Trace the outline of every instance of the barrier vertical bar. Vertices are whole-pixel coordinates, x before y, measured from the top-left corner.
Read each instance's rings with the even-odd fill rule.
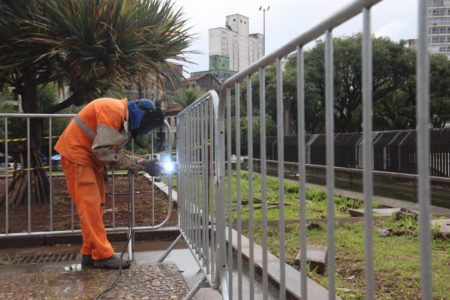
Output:
[[[8,167],[9,163],[8,154],[9,156],[8,149],[8,118],[4,118],[4,122],[5,122],[4,126],[5,130],[5,233],[8,234],[9,232],[9,178]]]
[[[31,169],[31,165],[30,160],[31,162],[30,154],[31,150],[30,143],[30,119],[31,118],[27,117],[27,192],[28,220],[28,233],[31,233],[31,172],[30,174]]]
[[[155,179],[152,175],[152,186],[151,184],[152,190],[152,226],[154,226],[155,222],[155,185],[154,183]],[[154,137],[155,133],[152,133],[151,136],[151,159],[154,159]]]
[[[259,101],[260,109],[260,151],[261,167],[260,165],[261,173],[261,191],[262,213],[262,246],[263,272],[262,276],[263,286],[263,300],[268,300],[268,250],[267,227],[267,179],[266,172],[267,174],[266,149],[266,99],[265,76],[265,72],[264,68],[259,68],[259,93],[260,97]]]
[[[128,225],[129,227],[127,231],[127,237],[129,241],[127,244],[128,250],[128,260],[133,260],[134,256],[133,250],[134,246],[134,233],[132,227],[136,226],[135,225],[134,212],[135,207],[134,206],[134,175],[132,172],[128,171],[127,180],[128,178],[128,194],[129,198],[131,193],[131,199],[129,199],[128,200]],[[132,220],[130,225],[130,220],[129,216],[130,210],[132,213]],[[134,150],[133,143],[132,144],[132,152],[134,155]]]
[[[196,118],[195,114],[196,114],[195,106],[192,111],[192,145],[191,143],[192,151],[192,160],[193,164],[192,169],[192,178],[193,182],[192,187],[192,202],[193,204],[192,209],[193,215],[192,213],[193,219],[193,244],[195,253],[198,253],[197,243],[198,241],[198,233],[197,216],[198,218],[197,209],[198,208],[197,201],[197,196],[196,192],[197,192],[196,186],[197,182],[197,173],[196,142]]]
[[[185,140],[184,165],[184,174],[185,174],[183,182],[183,192],[184,190],[186,196],[181,198],[185,199],[183,203],[184,203],[185,208],[184,213],[185,211],[185,229],[188,239],[187,243],[190,244],[190,240],[189,227],[190,226],[189,219],[189,205],[190,195],[189,193],[190,191],[188,187],[188,181],[190,180],[189,173],[188,163],[190,142],[189,131],[188,127],[189,125],[187,118],[184,116],[183,120],[185,125],[184,129],[185,135],[184,142]]]
[[[212,199],[210,209],[212,212],[210,215],[211,220],[212,242],[212,255],[211,259],[212,261],[212,266],[211,271],[213,275],[216,274],[216,257],[217,243],[218,241],[216,237],[216,211],[217,207],[215,201],[216,197],[215,196],[216,194],[214,177],[219,174],[215,174],[215,159],[214,155],[215,147],[215,138],[214,134],[215,128],[214,108],[212,98],[209,98],[209,115],[210,143],[209,154],[210,178],[209,182],[211,190],[211,195],[210,199]],[[213,277],[215,282],[218,278]]]
[[[203,207],[201,194],[202,190],[201,188],[202,186],[201,175],[202,177],[201,166],[201,147],[202,143],[201,142],[201,132],[200,128],[201,124],[201,104],[199,104],[196,109],[197,115],[196,125],[197,137],[196,145],[197,159],[197,204],[198,202],[197,209],[197,220],[198,242],[198,253],[202,253],[201,245],[203,244],[202,225],[203,211],[206,207]]]
[[[193,164],[194,162],[193,171],[193,211],[194,233],[194,250],[197,255],[199,250],[198,247],[199,238],[198,233],[198,210],[199,206],[198,199],[198,183],[199,177],[198,172],[198,168],[197,149],[198,151],[197,142],[197,114],[198,112],[195,106],[192,111],[192,120],[193,124],[192,128],[193,132]]]
[[[134,174],[131,179],[132,186],[131,189],[131,202],[132,222],[132,226],[135,227],[136,225],[135,205],[135,190],[134,186],[135,182],[135,179]],[[132,149],[132,154],[135,155],[135,143],[133,138],[132,140],[132,145],[131,143]],[[130,232],[132,236],[131,243],[130,243],[132,248],[134,248],[134,232]]]
[[[208,261],[207,272],[210,272],[211,267],[210,264],[215,263],[211,261],[210,252],[210,245],[209,220],[209,207],[208,186],[208,118],[207,101],[204,106],[204,113],[205,135],[205,174],[206,180],[205,193],[207,209],[206,210],[206,229],[207,227],[206,234],[207,250],[206,254],[208,258]]]
[[[182,207],[183,217],[183,230],[187,236],[187,230],[188,226],[187,215],[188,207],[187,203],[188,199],[188,194],[186,186],[187,181],[188,177],[187,170],[187,153],[188,149],[187,126],[186,118],[183,117],[180,122],[182,123],[181,127],[183,133],[181,137],[182,138],[181,143],[183,151],[182,161],[183,165],[183,175],[180,175],[181,179],[180,181],[182,186],[181,192],[186,196],[180,197],[182,201],[183,209]],[[189,241],[186,242],[189,243]]]
[[[75,202],[71,201],[71,231],[72,231],[76,230],[74,228],[74,203]]]
[[[305,107],[304,74],[304,56],[303,47],[297,46],[297,94],[297,114],[298,130],[297,134],[298,138],[299,186],[300,210],[299,214],[300,222],[300,258],[301,280],[300,278],[301,296],[301,300],[307,300],[307,237],[306,220],[307,216],[306,209],[307,209],[306,202],[306,156],[305,133]]]
[[[284,112],[283,97],[282,74],[281,57],[276,57],[276,90],[277,112],[277,149],[278,171],[278,187],[279,209],[279,244],[280,256],[279,254],[280,262],[280,287],[279,296],[281,300],[286,299],[286,290],[285,257],[285,204],[284,197],[285,195],[284,188],[284,125],[283,116]]]
[[[254,300],[254,232],[254,224],[253,191],[253,124],[252,101],[252,84],[250,76],[247,76],[246,80],[247,82],[247,146],[248,168],[248,196],[249,218],[249,223],[248,227],[249,231],[249,273],[250,277],[249,281],[250,287],[250,300]]]
[[[325,53],[325,78],[326,118],[326,158],[327,166],[326,170],[327,196],[327,236],[328,258],[328,277],[329,299],[334,300],[336,292],[335,283],[335,223],[334,200],[335,179],[334,174],[334,89],[333,50],[333,40],[331,30],[326,30]]]
[[[193,118],[190,118],[190,158],[191,166],[190,168],[191,178],[189,186],[190,186],[190,207],[191,229],[191,237],[192,247],[195,252],[195,245],[196,238],[195,209],[195,155],[195,128],[194,130],[195,123]]]
[[[207,240],[208,230],[204,228],[207,228],[208,220],[208,208],[207,185],[208,181],[207,172],[208,172],[206,155],[207,151],[207,141],[205,133],[207,126],[205,123],[205,102],[200,104],[201,110],[200,116],[201,124],[201,143],[202,147],[201,150],[202,182],[202,198],[203,202],[202,209],[202,229],[203,249],[204,265],[209,272],[208,257],[208,247]]]
[[[236,129],[235,133],[236,137],[236,155],[237,159],[236,166],[236,180],[237,202],[237,229],[238,233],[237,240],[237,245],[238,247],[237,252],[238,292],[238,299],[241,300],[242,298],[242,240],[241,236],[242,232],[242,219],[241,208],[242,206],[240,186],[241,168],[241,148],[240,143],[241,139],[240,130],[240,82],[235,82],[235,107]]]
[[[417,82],[417,144],[418,176],[418,199],[420,212],[419,216],[420,230],[421,278],[421,299],[432,299],[432,263],[431,246],[432,244],[430,226],[430,143],[429,129],[430,127],[429,118],[429,82],[430,78],[429,69],[429,56],[427,47],[428,39],[428,0],[419,0],[418,33],[416,74]]]
[[[363,117],[363,167],[364,211],[365,247],[365,269],[366,291],[366,299],[370,300],[375,298],[374,270],[373,237],[373,215],[372,211],[373,185],[373,151],[372,114],[372,57],[371,24],[371,15],[370,8],[363,8],[363,29],[362,52],[362,67]]]
[[[226,269],[226,251],[225,228],[226,222],[225,209],[225,137],[225,125],[224,121],[225,117],[225,106],[221,105],[216,93],[211,93],[211,102],[214,107],[213,112],[215,126],[213,143],[214,147],[214,158],[216,162],[214,167],[216,174],[216,178],[215,182],[216,190],[215,198],[217,203],[215,207],[216,224],[217,240],[217,246],[218,250],[217,257],[217,273],[221,282],[218,282],[216,277],[216,283],[220,288],[224,299],[230,299],[229,294],[233,292],[229,290],[229,286],[227,282]]]
[[[184,173],[185,175],[183,181],[182,179],[183,185],[183,190],[186,196],[181,198],[186,200],[183,200],[184,205],[185,223],[185,232],[188,238],[187,244],[191,243],[190,242],[189,227],[190,226],[189,221],[189,202],[190,198],[188,186],[189,175],[188,171],[189,171],[188,167],[189,151],[189,142],[190,136],[189,138],[188,122],[187,118],[183,117],[185,137],[184,138],[185,145],[184,146],[185,149],[184,154]]]
[[[198,116],[197,115],[198,111],[196,106],[192,110],[192,121],[193,139],[192,143],[193,149],[193,158],[192,160],[194,164],[193,168],[194,174],[193,173],[194,182],[192,185],[193,189],[192,191],[194,196],[193,199],[194,207],[193,205],[194,211],[194,243],[195,253],[198,254],[199,250],[198,246],[199,240],[199,228],[198,223],[199,225],[198,219],[199,211],[198,190],[199,181],[198,164],[198,160],[197,153],[198,149],[197,144],[197,120]]]
[[[116,227],[115,212],[115,171],[114,166],[111,171],[112,175],[112,223],[114,228]]]
[[[183,152],[181,147],[182,143],[182,139],[184,135],[181,128],[182,124],[179,116],[176,116],[176,124],[175,128],[176,136],[175,134],[176,141],[175,139],[176,146],[175,144],[176,154],[176,160],[178,163],[178,170],[176,175],[177,183],[177,193],[182,193],[182,188],[181,175],[183,171]],[[178,213],[178,220],[180,228],[180,232],[184,232],[184,225],[183,214],[184,208],[183,204],[182,199],[177,199]]]
[[[189,197],[189,193],[187,185],[187,181],[189,180],[188,168],[187,164],[188,160],[189,140],[188,124],[187,119],[183,116],[183,129],[184,135],[183,139],[184,143],[183,148],[184,148],[183,163],[184,164],[183,168],[184,168],[183,174],[184,174],[182,181],[182,185],[183,187],[182,191],[184,192],[185,197],[179,197],[183,200],[184,210],[184,230],[187,237],[187,243],[190,244],[189,237],[189,224],[188,217],[189,203],[188,205]]]
[[[186,169],[187,177],[185,188],[186,188],[187,202],[187,207],[186,218],[188,226],[188,231],[189,243],[192,245],[192,202],[192,160],[191,143],[192,145],[191,137],[192,139],[191,132],[191,120],[186,117],[187,131],[187,162],[189,162],[189,165],[186,165]]]
[[[178,169],[176,175],[176,179],[177,193],[182,193],[182,188],[181,175],[183,171],[183,152],[181,147],[184,134],[181,129],[182,123],[179,116],[176,116],[175,121],[175,129],[174,127],[175,132],[174,136],[175,140],[175,154],[176,160],[178,164]],[[180,232],[183,232],[184,228],[183,214],[184,208],[182,199],[177,199],[176,203],[178,215],[178,220],[180,228]]]
[[[48,157],[49,169],[50,176],[49,177],[49,199],[50,219],[50,223],[49,225],[50,231],[53,231],[53,180],[52,157],[52,119],[53,118],[49,117],[49,153]]]
[[[232,222],[233,224],[232,215],[233,210],[232,191],[232,165],[231,161],[232,141],[231,113],[231,91],[229,87],[226,90],[227,130],[227,171],[228,193],[227,199],[228,207],[228,262],[227,260],[228,268],[228,280],[230,295],[230,300],[234,299],[233,298],[233,260],[233,254],[232,235],[233,229]]]
[[[176,133],[177,144],[176,146],[177,160],[179,163],[179,170],[177,173],[177,183],[178,191],[176,191],[182,195],[186,195],[184,188],[184,180],[187,176],[185,174],[185,158],[186,144],[185,140],[186,134],[184,119],[180,116],[181,117],[177,116],[177,122]],[[185,227],[186,229],[185,220],[186,220],[185,215],[186,208],[185,207],[185,197],[178,197],[177,202],[179,206],[179,211],[180,211],[179,215],[181,231],[185,233]]]

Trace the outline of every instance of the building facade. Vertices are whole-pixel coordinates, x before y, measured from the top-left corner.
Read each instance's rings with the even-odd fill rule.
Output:
[[[249,18],[239,14],[235,14],[226,17],[226,28],[221,27],[209,29],[209,45],[210,71],[239,71],[245,68],[262,57],[262,47],[263,39],[262,34],[257,33],[251,34],[249,32]]]
[[[429,49],[431,53],[440,54],[447,56],[450,60],[450,0],[429,0],[429,17],[428,21],[429,37]]]
[[[212,74],[208,72],[206,72],[199,76],[193,77],[188,78],[183,81],[183,86],[186,88],[193,88],[197,87],[206,91],[214,89],[215,90],[219,90],[221,83],[221,81]]]

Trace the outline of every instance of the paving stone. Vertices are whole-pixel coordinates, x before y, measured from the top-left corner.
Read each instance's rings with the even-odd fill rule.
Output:
[[[318,274],[324,274],[326,270],[327,258],[327,247],[318,245],[308,245],[307,248],[307,262],[311,269],[315,269]],[[299,251],[294,262],[298,266],[300,266],[301,262],[301,252]]]
[[[435,219],[437,220],[432,220],[431,223],[432,228],[438,227],[440,235],[444,237],[450,237],[450,219]]]
[[[376,217],[388,217],[393,216],[397,213],[401,211],[401,209],[399,208],[380,208],[376,209],[372,209],[373,215]],[[349,209],[348,211],[352,217],[359,217],[364,216],[364,209]]]
[[[383,228],[378,230],[378,235],[381,237],[386,237],[391,235],[392,233],[392,229],[390,228]]]

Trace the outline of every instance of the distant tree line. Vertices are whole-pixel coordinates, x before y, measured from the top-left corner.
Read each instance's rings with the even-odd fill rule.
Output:
[[[396,42],[384,37],[377,37],[372,39],[373,47],[373,129],[378,131],[383,130],[411,129],[416,127],[416,50],[407,47],[404,41]],[[361,34],[348,37],[334,38],[334,90],[335,132],[361,132],[362,116],[362,77],[361,54]],[[305,51],[304,55],[305,71],[305,105],[306,129],[307,133],[319,133],[324,132],[325,122],[325,87],[324,42],[319,40],[313,47]],[[450,62],[445,56],[437,55],[430,55],[430,118],[433,128],[443,128],[450,120]],[[287,135],[295,135],[297,124],[297,83],[296,54],[288,57],[283,69],[283,87],[284,117],[287,121],[289,129]],[[276,119],[276,89],[275,66],[266,67],[266,107],[267,117],[272,124]],[[253,104],[256,112],[259,105],[259,85],[258,73],[252,76]],[[241,95],[242,107],[241,111],[245,114],[246,84],[242,83]]]

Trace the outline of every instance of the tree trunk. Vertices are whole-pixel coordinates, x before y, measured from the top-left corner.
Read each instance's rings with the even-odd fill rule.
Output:
[[[22,168],[15,171],[9,187],[9,203],[10,207],[15,207],[28,204],[28,192],[31,196],[30,199],[32,204],[49,203],[49,183],[48,178],[40,157],[40,148],[42,141],[42,119],[34,118],[30,118],[30,157],[29,162],[27,157],[28,145],[27,141],[19,146],[19,154]],[[32,76],[24,77],[24,85],[20,87],[19,92],[22,97],[22,107],[25,113],[39,113],[39,108],[37,94],[37,85]],[[6,198],[4,194],[0,199],[0,205],[4,205]],[[28,175],[30,178],[30,187],[28,184]],[[26,138],[26,131],[24,135]]]

